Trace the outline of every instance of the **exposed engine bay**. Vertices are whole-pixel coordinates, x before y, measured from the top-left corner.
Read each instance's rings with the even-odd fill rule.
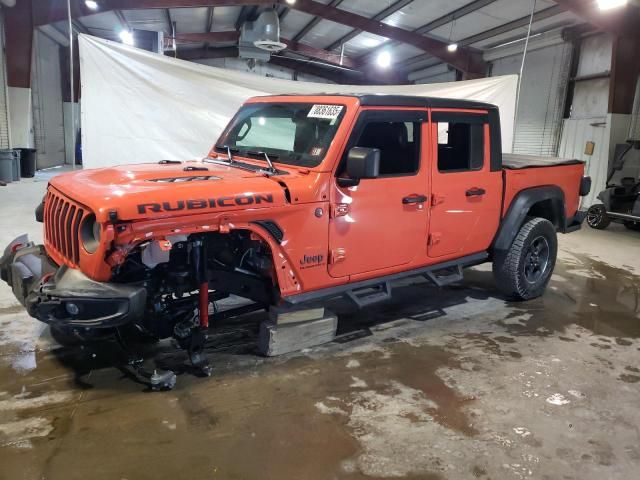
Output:
[[[190,325],[199,323],[205,326],[197,311],[202,300],[202,286],[206,283],[207,304],[234,294],[251,300],[261,305],[266,305],[272,302],[275,292],[272,259],[268,245],[247,231],[235,231],[228,234],[213,233],[198,235],[169,237],[165,240],[145,242],[132,251],[122,265],[116,268],[112,281],[118,283],[135,283],[143,285],[147,293],[146,312],[137,324],[141,329],[159,339],[175,336],[181,338]]]

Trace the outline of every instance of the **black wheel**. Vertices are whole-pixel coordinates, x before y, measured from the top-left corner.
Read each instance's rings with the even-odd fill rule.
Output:
[[[640,231],[640,222],[637,222],[625,221],[624,224],[626,228],[635,231]]]
[[[550,221],[542,218],[535,218],[527,220],[517,234],[509,250],[494,257],[493,271],[499,289],[508,296],[516,299],[525,300],[536,298],[543,294],[550,279],[555,265],[557,253],[557,242],[556,229]]]
[[[588,210],[586,220],[589,226],[595,229],[604,229],[608,227],[611,221],[609,217],[606,212],[606,208],[601,204],[591,206]]]

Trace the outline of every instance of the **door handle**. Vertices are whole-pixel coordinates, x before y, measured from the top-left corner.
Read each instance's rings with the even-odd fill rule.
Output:
[[[478,196],[482,196],[486,194],[486,190],[482,188],[473,188],[466,191],[466,195],[467,197]]]
[[[423,203],[427,201],[428,197],[424,195],[410,195],[412,196],[403,197],[402,202],[404,205],[415,204]]]

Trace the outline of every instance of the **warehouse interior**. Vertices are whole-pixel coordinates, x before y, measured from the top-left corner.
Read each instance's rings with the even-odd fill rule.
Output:
[[[444,96],[497,103],[500,98],[503,153],[580,161],[592,187],[578,199],[584,225],[566,236],[558,226],[557,263],[543,296],[516,302],[497,289],[491,264],[472,265],[461,280],[441,287],[422,277],[403,278],[394,286],[392,299],[358,307],[348,298],[327,298],[321,306],[338,319],[333,340],[273,357],[257,348],[260,327],[272,317],[263,309],[246,308],[223,324],[211,325],[204,349],[211,366],[204,376],[186,364],[175,340],[135,343],[141,358],[155,363],[150,372],[173,372],[174,385],[157,391],[139,376],[119,331],[82,344],[72,344],[29,313],[11,285],[0,281],[0,479],[292,478],[301,479],[561,479],[627,479],[640,477],[640,412],[637,407],[640,379],[640,0],[0,0],[0,252],[14,259],[17,238],[26,233],[35,245],[51,243],[34,215],[49,185],[59,175],[87,174],[63,184],[79,191],[95,167],[105,168],[105,178],[122,165],[193,160],[233,156],[226,144],[215,144],[242,103],[252,96],[320,93]],[[241,300],[234,296],[206,306],[214,315]],[[369,239],[361,249],[380,243],[380,257],[394,253],[381,239]],[[537,184],[545,177],[527,169],[514,172]],[[613,211],[608,195],[624,197],[624,209]],[[379,231],[396,228],[374,215]],[[310,261],[316,251],[305,251],[304,261]]]

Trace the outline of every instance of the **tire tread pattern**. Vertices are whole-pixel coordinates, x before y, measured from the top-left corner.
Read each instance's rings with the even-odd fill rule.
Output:
[[[534,230],[550,229],[553,233],[553,237],[550,241],[550,256],[551,268],[555,267],[555,257],[557,253],[557,240],[555,236],[555,227],[548,219],[537,217],[533,218],[529,217],[520,229],[508,251],[496,257],[493,264],[493,271],[499,289],[508,296],[523,300],[531,299],[539,296],[543,293],[550,278],[552,272],[548,273],[541,283],[532,288],[526,284],[521,273],[521,263],[525,254],[526,247]]]

